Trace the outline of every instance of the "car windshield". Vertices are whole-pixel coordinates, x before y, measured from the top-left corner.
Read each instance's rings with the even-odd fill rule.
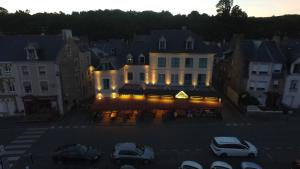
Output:
[[[239,140],[241,143],[242,144],[248,148],[249,148],[249,145],[244,141],[246,140]]]
[[[137,150],[138,154],[143,154],[144,150],[145,150],[145,146],[139,144],[135,147],[137,147]]]
[[[83,145],[78,145],[78,147],[77,147],[79,152],[83,154],[84,153],[88,151],[88,147]]]

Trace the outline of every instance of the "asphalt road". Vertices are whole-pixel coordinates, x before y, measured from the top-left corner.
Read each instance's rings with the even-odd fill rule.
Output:
[[[194,160],[200,162],[205,168],[209,168],[210,164],[216,160],[223,160],[231,164],[238,169],[241,161],[252,161],[257,162],[267,169],[287,169],[291,161],[300,157],[300,137],[296,134],[300,132],[300,128],[297,123],[287,124],[255,124],[248,126],[227,126],[223,123],[215,123],[213,124],[191,124],[167,125],[155,126],[149,125],[127,126],[83,126],[76,128],[31,128],[29,132],[43,131],[39,136],[31,139],[32,144],[21,157],[14,166],[16,169],[23,168],[28,162],[30,165],[29,158],[25,155],[32,152],[34,161],[33,167],[36,169],[50,169],[71,168],[75,169],[106,168],[113,169],[118,167],[109,161],[109,156],[115,143],[123,142],[133,142],[140,143],[152,146],[156,153],[156,159],[154,163],[148,166],[139,166],[139,168],[154,169],[169,169],[178,167],[181,161],[186,160]],[[57,146],[71,143],[79,143],[92,145],[100,148],[105,154],[103,158],[97,163],[91,166],[86,166],[86,164],[70,164],[62,166],[54,164],[50,159],[51,151]],[[237,136],[248,140],[256,145],[259,151],[259,156],[253,159],[249,158],[226,158],[224,159],[216,157],[210,152],[208,148],[211,138],[215,136]]]

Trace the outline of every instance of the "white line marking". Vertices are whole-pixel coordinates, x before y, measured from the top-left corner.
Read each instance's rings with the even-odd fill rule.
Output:
[[[51,129],[54,129],[55,127],[56,126],[51,126]]]
[[[73,128],[78,128],[78,126],[73,126]]]
[[[24,132],[23,135],[29,135],[34,134],[32,135],[37,134],[43,134],[46,132],[44,131],[26,131],[28,132]]]
[[[30,131],[35,130],[47,130],[49,128],[29,128],[26,130],[32,130]]]
[[[237,123],[233,123],[233,126],[238,126],[238,124]]]
[[[38,138],[42,135],[24,135],[26,136],[22,135],[24,136],[20,136],[16,138],[18,139],[31,138]]]
[[[21,158],[19,157],[21,156],[16,156],[14,157],[8,157],[8,161],[16,161]]]
[[[57,127],[60,128],[64,128],[61,126]]]
[[[231,124],[230,123],[226,123],[225,126],[231,126]]]
[[[65,128],[70,128],[70,126],[66,126]]]
[[[10,143],[13,143],[11,144],[22,143],[33,143],[37,140],[16,140]]]
[[[24,145],[9,145],[4,148],[7,149],[13,149],[26,148],[30,148],[31,146],[31,144],[26,144]]]
[[[5,155],[9,155],[22,154],[26,152],[26,150],[14,150],[10,151],[6,151],[2,154]]]
[[[84,125],[82,125],[81,128],[86,128],[86,126]]]

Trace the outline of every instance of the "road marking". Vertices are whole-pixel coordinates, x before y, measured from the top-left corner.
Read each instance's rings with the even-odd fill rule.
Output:
[[[57,127],[60,128],[64,128],[61,126]]]
[[[26,130],[32,130],[30,131],[35,130],[47,130],[49,128],[29,128]]]
[[[27,151],[25,150],[12,150],[10,151],[6,151],[2,154],[5,155],[12,155],[19,154],[23,154]]]
[[[7,149],[13,149],[26,148],[30,148],[31,146],[31,144],[26,144],[24,145],[9,145],[4,148]]]
[[[234,125],[235,127],[239,125],[237,123],[233,123],[233,127]]]
[[[73,128],[78,128],[78,126],[73,126]]]
[[[21,158],[19,157],[21,156],[16,156],[14,157],[8,157],[8,161],[16,161]]]
[[[11,144],[22,143],[33,143],[37,140],[16,140],[10,143],[13,143]]]
[[[65,128],[70,128],[70,126],[66,126]]]
[[[248,126],[253,125],[250,123],[245,124]]]
[[[240,126],[244,126],[245,124],[244,123],[240,123]]]
[[[25,135],[17,137],[17,139],[31,138],[38,138],[42,135]]]
[[[51,126],[51,129],[54,129],[55,127],[56,126]]]
[[[27,131],[22,134],[25,135],[28,134],[26,135],[37,134],[43,134],[46,132],[44,131]]]
[[[225,126],[231,126],[231,124],[230,123],[226,123]]]
[[[81,125],[81,128],[86,128],[86,126],[85,125]]]

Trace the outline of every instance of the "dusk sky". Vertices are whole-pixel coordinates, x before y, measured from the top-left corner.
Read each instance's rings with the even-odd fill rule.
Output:
[[[22,10],[29,9],[32,14],[39,12],[57,12],[62,11],[66,13],[70,13],[73,11],[82,11],[102,9],[120,9],[126,11],[131,10],[140,11],[147,10],[151,10],[159,12],[163,10],[167,10],[174,14],[187,14],[194,10],[198,11],[200,13],[206,13],[210,15],[216,15],[216,10],[215,6],[218,0],[86,0],[82,1],[70,0],[0,0],[0,6],[6,8],[10,12],[14,12],[19,9]],[[247,12],[249,16],[267,16],[289,14],[300,14],[300,0],[235,0],[234,3],[240,6],[243,10]]]

